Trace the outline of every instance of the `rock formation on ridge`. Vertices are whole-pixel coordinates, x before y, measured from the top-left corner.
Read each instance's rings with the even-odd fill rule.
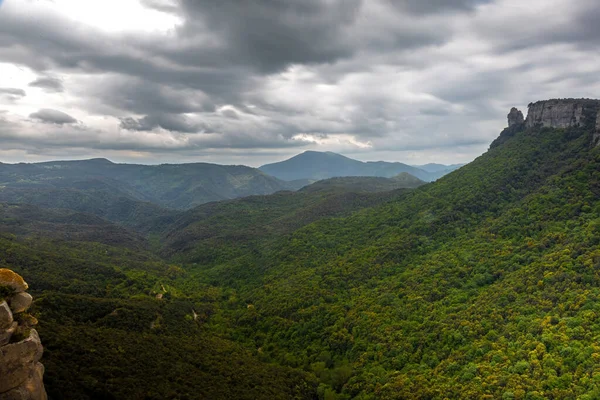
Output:
[[[497,146],[499,144],[509,136],[512,136],[515,132],[523,128],[532,128],[536,126],[558,128],[583,127],[593,131],[592,145],[596,146],[600,145],[600,100],[588,99],[551,99],[528,104],[528,113],[526,118],[523,122],[523,114],[517,109],[513,107],[507,116],[508,120],[508,131],[493,143],[491,147]]]
[[[582,99],[552,99],[550,100],[540,101],[530,104],[528,108],[528,114],[525,123],[527,128],[533,127],[539,125],[546,127],[563,128],[588,125],[592,126],[596,124],[600,107],[600,100]]]
[[[524,118],[523,113],[519,110],[517,108],[513,107],[507,116],[508,120],[508,124],[509,128],[524,123]]]
[[[37,324],[37,319],[26,313],[32,302],[32,296],[25,292],[28,286],[21,276],[8,269],[0,268],[0,400],[46,400],[47,398],[43,382],[44,367],[39,361],[44,353],[38,333],[32,326]]]

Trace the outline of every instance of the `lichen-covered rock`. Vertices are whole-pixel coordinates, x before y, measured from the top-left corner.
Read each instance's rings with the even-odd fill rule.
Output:
[[[16,273],[9,269],[4,268],[0,268],[0,286],[5,286],[10,288],[16,293],[23,292],[28,289],[28,285],[20,275]]]
[[[17,328],[18,324],[14,321],[13,323],[8,329],[4,330],[0,330],[0,346],[3,346],[9,343],[12,336],[15,332]]]
[[[15,313],[20,313],[28,310],[32,303],[33,298],[30,294],[25,292],[17,293],[17,294],[10,298],[9,303],[11,310]]]
[[[13,314],[7,302],[6,301],[2,301],[1,303],[0,301],[0,330],[4,330],[10,328],[13,323],[14,319],[13,318]]]
[[[524,118],[523,113],[519,110],[517,108],[513,107],[507,116],[508,120],[508,124],[509,128],[524,123]]]
[[[0,347],[0,377],[0,393],[4,393],[20,386],[26,381],[42,356],[43,350],[38,333],[32,328],[29,337],[19,342],[10,344]]]
[[[0,394],[0,400],[47,400],[47,395],[43,383],[44,366],[40,363],[36,363],[30,373],[27,379],[19,386],[7,392]]]

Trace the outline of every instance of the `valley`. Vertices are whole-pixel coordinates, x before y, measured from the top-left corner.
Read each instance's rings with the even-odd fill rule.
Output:
[[[599,327],[600,150],[595,141],[600,102],[586,101],[578,118],[565,117],[562,123],[537,111],[527,120],[511,122],[483,156],[427,185],[413,176],[332,178],[293,191],[275,178],[245,170],[238,181],[259,181],[267,193],[227,192],[227,198],[196,205],[208,186],[193,171],[198,165],[183,166],[183,180],[173,179],[174,167],[121,166],[97,159],[93,179],[84,174],[87,162],[16,166],[1,164],[0,267],[11,268],[27,279],[36,300],[33,309],[44,346],[45,384],[50,398],[240,398],[370,399],[447,398],[596,398],[600,393],[597,364]],[[152,191],[164,180],[179,182],[175,189]],[[564,114],[577,109],[577,100],[562,100]],[[132,168],[145,178],[133,178]]]

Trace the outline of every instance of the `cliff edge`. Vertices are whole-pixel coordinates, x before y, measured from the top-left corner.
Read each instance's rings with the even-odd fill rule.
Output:
[[[566,128],[576,126],[587,126],[596,128],[600,128],[600,100],[584,99],[553,99],[532,103],[528,107],[528,114],[524,124],[528,128],[540,125],[545,127]]]
[[[513,107],[507,116],[508,122],[508,126],[495,141],[491,144],[490,148],[493,148],[501,144],[516,133],[525,129],[539,127],[548,127],[562,129],[574,127],[580,127],[592,132],[592,146],[600,146],[600,100],[588,99],[551,99],[528,104],[528,110],[527,117],[524,119],[521,111]]]
[[[32,302],[32,296],[25,292],[28,286],[21,276],[8,269],[0,268],[0,400],[46,400],[47,396],[43,383],[44,368],[40,361],[43,351],[38,332],[31,327],[37,324],[37,320],[27,312]]]

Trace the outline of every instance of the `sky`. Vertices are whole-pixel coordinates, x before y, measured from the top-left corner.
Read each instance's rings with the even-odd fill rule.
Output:
[[[0,162],[26,162],[103,157],[116,161],[150,164],[169,162],[208,162],[257,166],[284,159],[307,150],[331,151],[364,161],[385,160],[411,164],[468,162],[485,152],[507,123],[506,114],[514,105],[526,113],[528,103],[549,98],[600,97],[600,6],[593,0],[337,0],[0,0]]]

